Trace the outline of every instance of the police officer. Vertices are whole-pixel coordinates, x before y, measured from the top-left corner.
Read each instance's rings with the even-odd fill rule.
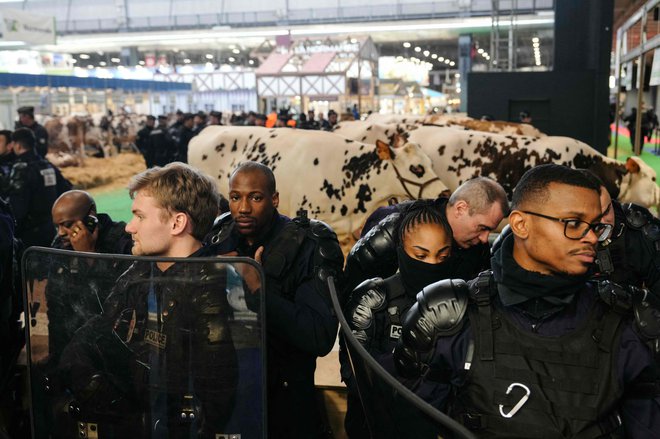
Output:
[[[149,137],[147,158],[148,167],[157,166],[164,166],[176,159],[177,151],[177,145],[174,140],[170,135],[167,128],[167,116],[163,115],[158,115],[158,126],[151,131]]]
[[[450,257],[452,245],[451,229],[442,210],[432,200],[418,200],[407,206],[397,222],[398,245],[396,249],[399,271],[386,279],[376,278],[365,281],[353,290],[344,309],[345,314],[356,338],[383,367],[389,369],[391,353],[400,335],[402,321],[406,313],[415,302],[415,295],[426,286],[439,280],[451,277],[454,265]],[[393,397],[379,403],[393,407],[388,411],[397,418],[393,423],[401,428],[400,432],[391,431],[393,437],[405,430],[409,437],[436,436],[428,423],[408,406],[397,401]],[[378,432],[367,430],[358,394],[351,377],[345,377],[349,390],[345,427],[350,437],[361,437],[378,436]],[[418,394],[431,403],[446,391],[447,386],[440,386],[436,383],[425,384],[415,389]],[[343,373],[351,369],[346,356],[341,355]],[[385,399],[386,391],[378,399]]]
[[[13,145],[11,141],[11,136],[12,132],[8,130],[0,130],[0,197],[6,196],[8,190],[10,173],[16,158],[16,156],[13,150]]]
[[[178,151],[177,156],[179,161],[187,162],[188,145],[190,141],[198,132],[194,127],[194,122],[198,115],[193,116],[190,112],[183,115],[183,122],[180,130],[179,137]]]
[[[101,313],[101,306],[115,283],[103,277],[103,272],[120,272],[129,267],[124,260],[109,261],[104,259],[91,264],[72,258],[68,264],[60,264],[51,267],[45,292],[48,305],[49,349],[50,360],[55,362],[75,331],[94,315]],[[131,236],[124,230],[126,224],[122,222],[114,222],[107,214],[98,213],[94,199],[85,191],[73,190],[64,193],[56,200],[52,208],[52,217],[58,233],[51,246],[58,249],[113,254],[131,254],[132,242]]]
[[[506,236],[492,258],[493,271],[483,273],[468,284],[459,280],[441,281],[424,288],[406,317],[400,339],[393,356],[400,374],[411,378],[424,371],[453,386],[447,409],[452,417],[481,436],[516,438],[554,437],[624,437],[639,438],[658,437],[660,430],[660,406],[656,395],[658,386],[651,351],[644,343],[657,340],[660,330],[657,314],[649,297],[609,285],[596,286],[588,282],[598,242],[607,238],[612,226],[603,222],[598,187],[580,171],[557,165],[540,165],[525,173],[514,190],[509,223],[513,234]]]
[[[26,128],[20,128],[12,133],[12,140],[17,157],[11,171],[8,196],[17,224],[17,235],[23,242],[26,247],[34,245],[49,246],[53,239],[54,232],[50,210],[54,202],[63,189],[71,189],[63,182],[58,182],[61,177],[55,167],[34,152],[35,138],[33,132]]]
[[[148,115],[146,119],[145,126],[137,132],[136,139],[136,145],[141,154],[144,156],[147,168],[153,167],[153,163],[151,163],[151,157],[148,156],[149,146],[150,134],[154,128],[156,119],[153,115]]]
[[[210,120],[209,125],[218,125],[216,126],[222,125],[222,112],[216,111],[212,111],[208,114],[210,115]]]
[[[179,134],[183,121],[184,112],[180,110],[176,110],[176,119],[174,123],[168,127],[168,132],[174,141],[178,144],[179,138]]]
[[[599,243],[597,251],[597,264],[599,275],[621,285],[632,285],[646,288],[660,297],[660,221],[656,218],[645,208],[631,203],[623,204],[611,199],[609,193],[598,177],[586,171],[600,188],[600,199],[603,210],[603,222],[614,226],[611,235],[605,240]]]
[[[486,177],[478,177],[461,184],[449,198],[440,198],[436,200],[439,209],[445,211],[445,215],[452,231],[453,245],[452,253],[457,261],[453,278],[470,279],[489,266],[489,248],[488,241],[489,235],[499,224],[508,211],[508,202],[505,190],[495,181]],[[346,272],[346,287],[351,289],[364,280],[373,277],[389,277],[397,271],[396,248],[397,243],[395,225],[398,220],[400,210],[405,208],[407,202],[402,204],[379,208],[368,218],[362,231],[362,237],[353,248],[347,257]]]
[[[19,118],[15,125],[15,129],[22,128],[29,128],[34,134],[36,141],[35,152],[42,157],[45,157],[48,151],[48,134],[45,128],[36,121],[34,115],[34,107],[30,106],[19,107],[17,111]]]
[[[304,218],[292,220],[277,213],[279,198],[273,173],[268,167],[255,162],[244,162],[231,174],[229,185],[230,221],[219,221],[210,238],[216,253],[252,257],[263,265],[266,276],[267,368],[268,434],[269,438],[313,438],[319,436],[320,417],[316,405],[314,378],[317,357],[326,355],[331,350],[336,338],[337,322],[324,281],[329,274],[336,276],[341,272],[343,257],[335,234],[327,225]]]
[[[173,163],[162,168],[152,168],[135,176],[129,184],[133,216],[125,230],[133,236],[133,255],[191,258],[190,263],[158,262],[154,264],[137,262],[121,276],[103,306],[103,314],[93,318],[78,330],[60,358],[60,371],[75,399],[69,406],[69,413],[78,414],[80,423],[100,419],[99,428],[114,428],[114,437],[192,437],[213,438],[222,433],[231,413],[237,378],[237,361],[228,321],[229,308],[226,290],[226,273],[223,269],[193,262],[196,257],[210,256],[207,248],[202,246],[202,239],[210,228],[217,213],[219,199],[213,179],[182,163]],[[101,421],[116,419],[114,426],[104,426]]]
[[[194,136],[198,134],[206,127],[207,123],[207,114],[202,111],[198,111],[200,112],[195,113],[193,123],[194,121],[194,126],[193,130]]]

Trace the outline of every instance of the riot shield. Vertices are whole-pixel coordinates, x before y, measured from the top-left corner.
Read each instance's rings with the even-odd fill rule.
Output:
[[[341,331],[344,336],[353,374],[370,433],[373,439],[434,439],[440,437],[444,439],[459,438],[475,439],[472,433],[427,402],[442,398],[449,391],[447,387],[430,385],[426,383],[407,383],[406,387],[393,376],[394,366],[386,357],[376,359],[360,344],[353,334],[343,314],[337,295],[334,281],[331,276],[328,280],[328,286],[336,313],[339,319]],[[407,386],[412,387],[416,392],[411,391]]]
[[[32,438],[181,438],[244,439],[265,437],[265,331],[262,270],[259,265],[249,258],[155,258],[92,254],[32,247],[23,255],[23,269]]]

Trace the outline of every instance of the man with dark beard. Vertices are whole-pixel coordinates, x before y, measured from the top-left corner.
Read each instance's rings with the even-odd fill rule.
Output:
[[[559,165],[542,165],[531,169],[521,178],[514,192],[509,220],[512,234],[505,237],[491,259],[492,272],[485,272],[468,284],[460,280],[443,280],[424,288],[406,317],[399,342],[392,355],[400,376],[412,378],[424,371],[452,388],[446,401],[448,414],[480,436],[516,438],[575,437],[624,437],[641,438],[659,437],[660,428],[660,407],[657,396],[658,378],[653,368],[652,354],[644,342],[660,335],[657,313],[645,295],[610,284],[595,285],[589,282],[590,268],[595,260],[597,243],[609,236],[611,225],[603,223],[598,187],[581,172]]]

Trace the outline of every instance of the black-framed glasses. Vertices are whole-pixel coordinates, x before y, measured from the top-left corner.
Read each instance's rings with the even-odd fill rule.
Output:
[[[605,241],[609,236],[612,230],[612,225],[604,223],[590,223],[577,219],[568,219],[558,218],[530,211],[521,211],[524,213],[536,216],[550,220],[563,223],[564,225],[564,235],[568,238],[574,240],[578,240],[587,235],[590,230],[593,230],[598,239],[599,242]]]

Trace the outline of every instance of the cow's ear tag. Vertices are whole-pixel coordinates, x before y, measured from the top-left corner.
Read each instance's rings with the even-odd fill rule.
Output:
[[[380,160],[391,160],[392,157],[391,152],[389,145],[384,142],[377,140],[376,143],[377,153]]]

